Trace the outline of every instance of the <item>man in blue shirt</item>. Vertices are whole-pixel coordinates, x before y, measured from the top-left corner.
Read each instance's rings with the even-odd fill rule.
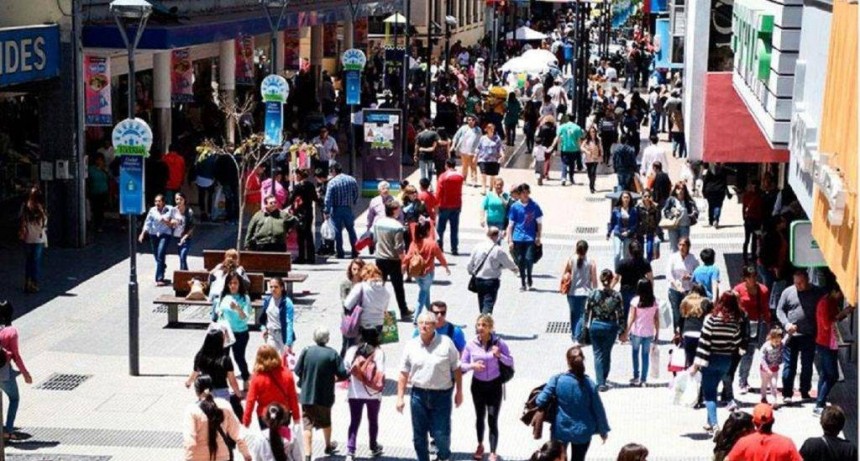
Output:
[[[514,256],[519,270],[521,281],[521,291],[531,290],[533,286],[532,275],[532,268],[535,260],[536,248],[541,245],[542,221],[542,210],[535,202],[530,200],[530,186],[524,183],[516,188],[515,193],[519,193],[519,201],[512,204],[508,213],[509,222],[507,232],[508,243]]]
[[[346,227],[352,250],[351,258],[358,258],[358,253],[355,248],[357,238],[354,227],[354,219],[352,208],[357,202],[359,194],[357,181],[351,176],[344,174],[342,168],[339,164],[333,164],[332,169],[334,176],[328,183],[324,201],[324,215],[326,219],[332,219],[336,232],[335,239],[337,258],[344,259],[344,254],[342,236],[342,232]]]
[[[434,301],[430,307],[430,311],[436,315],[436,332],[450,338],[457,349],[461,354],[466,345],[466,339],[462,328],[451,323],[447,322],[447,304],[442,301]],[[419,336],[419,329],[416,328],[413,333],[413,337]]]

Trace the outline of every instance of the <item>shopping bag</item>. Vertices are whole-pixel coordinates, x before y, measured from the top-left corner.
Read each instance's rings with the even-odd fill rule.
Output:
[[[397,316],[395,311],[390,310],[385,312],[383,323],[383,327],[381,339],[381,344],[395,343],[399,342],[399,334],[397,322]]]
[[[650,360],[649,379],[659,379],[660,371],[660,353],[659,348],[656,344],[652,344],[650,351]]]
[[[666,300],[661,300],[659,306],[659,317],[660,327],[663,328],[673,325],[673,316],[672,309],[670,303]]]
[[[682,372],[686,367],[686,354],[684,349],[680,347],[673,347],[669,352],[669,362],[667,368],[668,372]]]
[[[293,371],[297,362],[297,358],[295,354],[291,352],[292,353],[284,353],[283,357],[282,359],[285,366],[290,370]]]
[[[360,322],[361,315],[363,311],[362,307],[357,305],[347,314],[342,317],[341,326],[341,332],[344,338],[356,338],[359,336]]]
[[[368,247],[372,244],[373,240],[372,234],[368,231],[359,237],[354,248],[356,252],[360,252],[364,249]]]
[[[698,400],[699,391],[701,384],[701,373],[690,374],[686,371],[678,374],[675,381],[674,390],[674,404],[682,406],[694,407]]]
[[[322,224],[320,230],[320,234],[322,239],[327,240],[335,240],[336,229],[331,219],[326,219]]]

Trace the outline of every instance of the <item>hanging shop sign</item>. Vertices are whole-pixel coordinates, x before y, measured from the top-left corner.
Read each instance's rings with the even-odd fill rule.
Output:
[[[85,122],[87,126],[109,126],[113,124],[112,118],[110,61],[108,57],[92,56],[84,56]]]
[[[341,59],[342,65],[346,75],[346,102],[350,105],[356,105],[360,104],[361,83],[361,73],[366,65],[367,61],[365,54],[359,49],[353,48],[344,52]]]
[[[284,31],[284,67],[286,70],[299,71],[299,60],[300,38],[298,29],[288,29]]]
[[[17,28],[0,29],[0,87],[52,78],[59,75],[60,50],[59,45],[59,29],[57,25],[36,26]]]
[[[143,213],[145,208],[144,189],[144,159],[147,157],[153,141],[152,131],[148,124],[141,119],[126,119],[118,123],[112,132],[112,140],[116,155],[121,157],[119,186],[120,192],[120,213],[124,215],[137,215]]]
[[[194,98],[193,91],[193,64],[190,52],[190,48],[173,49],[171,64],[172,101],[182,103],[189,102],[193,102]]]
[[[402,150],[401,139],[402,119],[400,110],[390,109],[364,109],[362,113],[363,122],[364,150],[362,157],[363,178],[362,183],[362,196],[371,197],[377,195],[377,186],[380,181],[388,181],[394,189],[401,182],[401,160]]]
[[[790,238],[789,259],[794,266],[803,268],[818,267],[825,267],[827,264],[817,242],[812,235],[812,223],[808,220],[797,220],[792,223],[790,229]]]
[[[286,101],[289,95],[289,85],[284,77],[277,75],[269,75],[263,79],[261,86],[261,95],[265,106],[264,145],[269,146],[277,146],[281,145],[283,136],[283,105]]]
[[[240,35],[235,41],[235,76],[237,85],[241,85],[250,86],[254,84],[254,36],[250,35]]]

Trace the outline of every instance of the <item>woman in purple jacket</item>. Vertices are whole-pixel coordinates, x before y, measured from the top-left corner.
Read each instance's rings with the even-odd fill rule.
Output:
[[[476,337],[468,343],[462,353],[461,368],[462,372],[474,371],[471,386],[471,391],[476,414],[476,426],[478,442],[478,446],[473,456],[475,460],[482,460],[484,452],[484,422],[485,414],[489,427],[490,452],[489,461],[497,461],[496,451],[498,440],[498,420],[503,390],[503,383],[500,368],[500,363],[509,367],[513,368],[513,360],[508,347],[501,338],[494,334],[494,322],[492,316],[488,314],[480,314],[476,321]]]

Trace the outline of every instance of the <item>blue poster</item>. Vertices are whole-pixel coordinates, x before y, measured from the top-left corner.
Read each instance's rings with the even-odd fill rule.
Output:
[[[141,215],[144,211],[144,157],[138,156],[125,155],[121,157],[119,186],[120,184],[120,214],[125,215]]]
[[[655,68],[671,68],[670,55],[672,43],[671,41],[670,26],[670,20],[667,18],[660,18],[655,21],[654,46],[655,44]]]
[[[360,105],[360,94],[361,88],[360,75],[359,71],[346,71],[346,103],[349,105]]]
[[[51,78],[59,75],[60,49],[59,26],[55,25],[45,25],[14,28],[6,28],[0,29],[0,70],[0,87]]]
[[[269,146],[280,146],[282,142],[283,119],[282,104],[279,102],[266,102],[265,117],[264,145]]]

